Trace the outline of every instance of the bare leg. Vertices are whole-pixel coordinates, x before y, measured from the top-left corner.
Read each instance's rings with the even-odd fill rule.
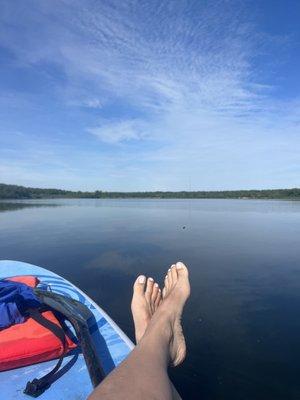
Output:
[[[130,355],[98,386],[90,396],[89,400],[104,400],[108,399],[113,400],[129,399],[136,400],[140,399],[151,400],[172,400],[174,392],[167,374],[167,368],[170,361],[175,366],[181,363],[184,359],[186,350],[180,322],[183,307],[189,295],[190,291],[187,268],[182,263],[178,263],[169,270],[166,280],[167,286],[164,292],[164,300],[155,312],[146,329],[146,332]]]

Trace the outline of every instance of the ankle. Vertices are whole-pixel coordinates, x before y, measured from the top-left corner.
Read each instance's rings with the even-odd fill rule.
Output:
[[[170,342],[172,338],[172,323],[173,319],[170,312],[166,310],[159,310],[152,318],[147,328],[144,336],[150,336],[154,335],[155,336],[159,335],[160,338],[166,343],[170,343]]]

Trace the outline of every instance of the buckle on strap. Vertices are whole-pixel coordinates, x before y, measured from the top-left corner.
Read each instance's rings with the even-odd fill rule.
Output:
[[[41,382],[39,379],[33,379],[32,381],[27,382],[26,386],[23,392],[25,394],[35,398],[41,395],[44,391],[50,387],[50,383],[46,382],[46,383]]]

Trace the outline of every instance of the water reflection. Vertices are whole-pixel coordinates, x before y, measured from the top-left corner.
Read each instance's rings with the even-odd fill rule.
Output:
[[[11,211],[22,210],[20,209],[31,208],[50,207],[58,207],[59,205],[60,204],[42,203],[35,203],[37,202],[26,203],[24,200],[22,201],[8,202],[0,201],[0,212]]]
[[[221,200],[75,200],[26,201],[25,207],[18,202],[16,212],[2,212],[0,216],[0,258],[21,260],[46,267],[64,276],[82,288],[105,309],[129,336],[134,337],[130,311],[131,285],[137,274],[143,273],[162,283],[167,267],[181,258],[190,266],[192,294],[183,319],[188,349],[187,359],[183,366],[170,372],[183,398],[192,399],[255,400],[300,399],[300,388],[298,373],[300,366],[300,320],[297,316],[300,308],[300,202],[281,201]]]

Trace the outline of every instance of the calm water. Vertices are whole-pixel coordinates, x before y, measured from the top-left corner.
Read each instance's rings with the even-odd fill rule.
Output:
[[[169,265],[177,260],[183,260],[189,265],[191,273],[192,295],[186,308],[183,321],[188,345],[188,356],[183,366],[170,372],[180,393],[187,399],[276,400],[300,399],[300,202],[228,200],[43,200],[0,204],[0,259],[16,259],[43,266],[66,277],[84,290],[103,307],[129,336],[133,339],[133,330],[130,312],[131,285],[136,275],[141,273],[149,275],[161,282]]]

